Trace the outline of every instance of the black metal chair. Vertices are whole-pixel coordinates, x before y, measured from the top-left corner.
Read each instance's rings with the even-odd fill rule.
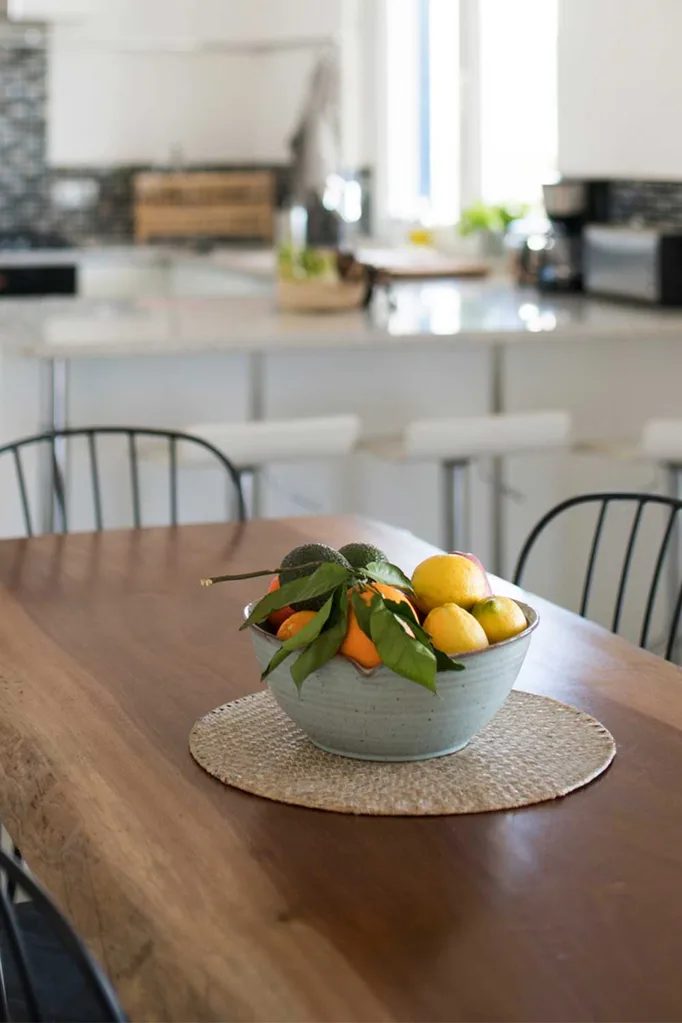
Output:
[[[0,447],[0,460],[5,455],[13,460],[15,478],[25,532],[28,537],[35,535],[35,517],[32,513],[22,453],[27,448],[43,447],[47,456],[45,464],[45,483],[41,495],[44,506],[46,527],[40,532],[54,532],[55,519],[58,519],[59,532],[65,533],[69,531],[67,488],[65,477],[66,450],[59,448],[72,438],[84,438],[87,442],[87,449],[95,531],[104,530],[103,504],[97,440],[101,437],[122,437],[126,442],[130,476],[133,524],[137,529],[143,525],[138,442],[138,438],[151,438],[167,442],[169,477],[169,519],[171,525],[178,525],[178,445],[186,443],[205,450],[225,472],[235,496],[237,517],[240,522],[245,521],[246,515],[240,473],[221,450],[202,438],[179,431],[141,427],[94,426],[82,428],[68,428],[46,432],[14,441]],[[0,840],[6,833],[0,821]],[[3,504],[7,504],[8,495],[2,491]],[[14,845],[14,855],[20,859],[20,851]],[[10,878],[8,890],[12,898],[12,883]]]
[[[677,562],[679,520],[678,514],[682,508],[682,500],[660,495],[625,492],[607,492],[582,495],[563,501],[547,513],[531,531],[520,553],[513,578],[514,583],[521,586],[530,556],[539,538],[550,524],[570,510],[582,506],[593,506],[597,515],[589,550],[578,612],[583,618],[588,616],[599,551],[610,509],[614,506],[632,506],[632,518],[626,531],[627,540],[619,574],[610,626],[614,634],[620,631],[627,588],[636,548],[647,509],[658,508],[667,513],[662,523],[650,580],[642,610],[639,647],[648,648],[654,610],[664,576],[663,570],[667,558],[671,570],[670,615],[661,646],[665,647],[665,659],[673,659],[682,611],[682,593]]]
[[[108,980],[83,943],[43,889],[16,860],[0,849],[0,873],[15,885],[20,894],[20,902],[12,902],[0,885],[0,1021],[15,1021],[104,1021],[118,1023],[126,1019]]]
[[[65,478],[65,455],[64,446],[69,438],[86,438],[87,444],[95,530],[104,530],[100,468],[97,444],[98,438],[116,436],[126,438],[130,476],[133,522],[135,529],[143,525],[140,489],[140,475],[138,438],[153,438],[167,441],[168,448],[170,525],[178,525],[178,443],[189,444],[205,449],[225,471],[233,487],[236,498],[238,520],[244,522],[246,515],[240,473],[221,450],[202,438],[178,431],[143,427],[95,426],[48,431],[0,446],[0,456],[12,456],[26,535],[33,536],[35,532],[24,468],[21,455],[27,447],[44,446],[49,462],[46,474],[45,498],[50,506],[50,512],[57,510],[61,532],[68,532],[67,488]],[[42,531],[52,532],[54,524],[52,515],[49,528]]]

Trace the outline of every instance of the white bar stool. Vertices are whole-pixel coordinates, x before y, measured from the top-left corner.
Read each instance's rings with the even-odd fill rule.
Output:
[[[571,417],[567,411],[541,411],[528,413],[504,414],[417,420],[408,424],[400,437],[367,442],[365,448],[382,457],[401,461],[438,461],[441,467],[444,532],[443,543],[447,550],[465,550],[468,542],[468,503],[466,490],[467,470],[473,460],[487,457],[498,458],[505,455],[569,449],[571,433]],[[500,514],[497,510],[495,546],[498,562],[501,543]],[[499,563],[492,567],[499,570]]]
[[[351,453],[357,445],[361,429],[359,416],[349,415],[273,420],[237,422],[197,423],[185,427],[187,433],[201,437],[221,449],[239,470],[252,476],[253,482],[252,515],[257,516],[260,511],[258,473],[266,466],[274,463],[309,459],[342,457]],[[200,448],[194,450],[187,446],[187,460],[179,459],[179,464],[204,464]]]
[[[668,473],[673,497],[680,498],[680,477],[682,473],[682,418],[679,419],[652,419],[645,422],[640,441],[640,454],[663,465]]]

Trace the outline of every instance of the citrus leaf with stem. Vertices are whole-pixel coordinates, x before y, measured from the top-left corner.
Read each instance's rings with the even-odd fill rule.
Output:
[[[356,617],[359,627],[366,636],[371,639],[371,625],[370,623],[372,606],[375,596],[378,596],[378,591],[373,591],[370,601],[363,600],[362,590],[355,586],[350,592],[352,607]]]
[[[275,653],[264,670],[261,675],[261,681],[263,681],[282,663],[291,655],[292,651],[285,649],[283,645]]]
[[[341,565],[328,562],[320,564],[313,573],[303,578],[284,583],[276,590],[268,594],[255,605],[247,619],[241,626],[242,630],[255,623],[264,622],[272,612],[294,603],[330,593],[341,585],[345,586],[350,578],[350,571]]]
[[[371,617],[371,637],[384,664],[397,674],[421,685],[435,693],[437,664],[434,652],[430,647],[407,633],[402,623],[402,618],[393,613],[386,605],[382,597],[378,594],[373,601]]]
[[[333,596],[331,596],[316,615],[294,635],[283,641],[281,647],[274,655],[261,676],[262,681],[294,651],[303,647],[317,638],[327,621],[331,612],[333,604]]]
[[[406,622],[414,633],[415,637],[432,650],[436,658],[437,672],[452,671],[465,671],[465,666],[453,660],[446,654],[436,648],[433,644],[430,636],[417,620],[411,606],[403,602],[396,602],[384,597],[386,607]]]
[[[432,644],[432,648],[436,658],[438,672],[456,671],[457,672],[465,670],[465,665],[455,661],[448,655],[438,649]]]
[[[387,562],[372,562],[364,568],[360,570],[362,574],[373,581],[387,585],[413,593],[411,580],[396,566]]]
[[[385,596],[383,598],[385,604],[393,613],[398,615],[426,637],[425,641],[430,642],[428,635],[422,628],[411,604],[405,602],[395,601]]]
[[[345,583],[338,586],[334,592],[332,606],[326,626],[314,640],[303,650],[290,669],[291,676],[299,691],[306,678],[313,672],[320,668],[336,654],[346,635],[348,614],[348,605],[347,588]]]

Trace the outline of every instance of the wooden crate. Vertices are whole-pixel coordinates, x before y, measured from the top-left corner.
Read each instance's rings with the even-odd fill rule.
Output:
[[[204,172],[173,174],[144,173],[137,175],[134,183],[135,197],[135,237],[142,242],[154,237],[174,237],[215,236],[271,240],[273,235],[275,185],[273,173],[264,171],[251,172]]]

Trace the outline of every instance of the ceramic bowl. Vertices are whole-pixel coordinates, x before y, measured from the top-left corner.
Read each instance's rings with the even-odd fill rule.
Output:
[[[371,670],[364,669],[351,660],[337,655],[306,679],[299,694],[290,675],[290,659],[277,667],[268,678],[268,685],[279,706],[309,737],[314,744],[325,751],[352,758],[382,761],[409,761],[433,758],[460,751],[492,718],[505,702],[523,664],[538,617],[532,608],[519,602],[529,627],[517,636],[483,650],[457,656],[456,660],[466,666],[464,671],[438,673],[436,694],[396,674],[383,665]],[[263,670],[282,643],[257,625],[249,628],[259,666]],[[251,606],[244,609],[246,618]]]

